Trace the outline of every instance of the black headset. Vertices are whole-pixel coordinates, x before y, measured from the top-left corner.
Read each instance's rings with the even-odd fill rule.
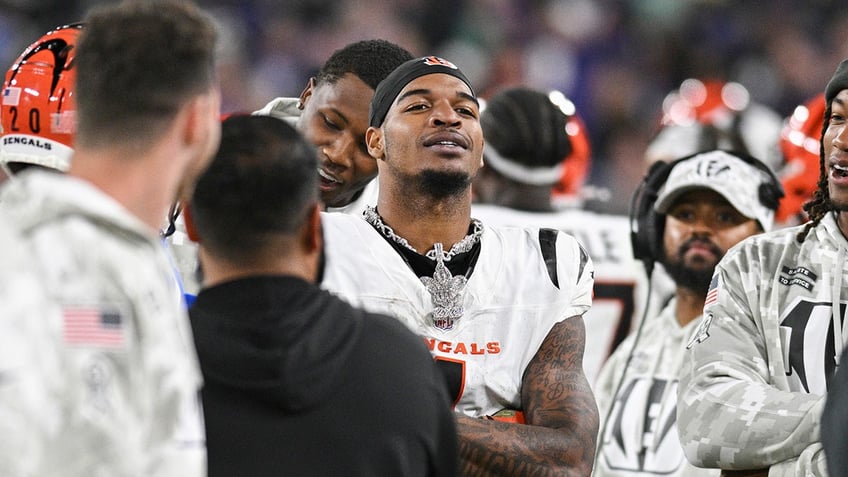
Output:
[[[660,160],[651,165],[646,175],[635,191],[631,199],[630,214],[631,241],[634,258],[642,260],[649,278],[655,261],[662,257],[664,225],[664,215],[655,211],[654,206],[660,190],[665,183],[674,167],[679,163],[710,151],[702,151],[667,163]],[[758,187],[758,194],[761,204],[772,210],[776,210],[784,193],[783,186],[773,171],[761,161],[747,154],[728,150],[720,150],[762,171],[765,180],[758,185],[752,183],[751,187]]]

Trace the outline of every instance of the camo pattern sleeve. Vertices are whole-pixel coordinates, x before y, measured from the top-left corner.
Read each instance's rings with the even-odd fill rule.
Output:
[[[747,239],[730,250],[718,265],[708,292],[702,321],[689,340],[681,371],[678,410],[678,430],[687,459],[696,466],[729,469],[758,469],[771,467],[771,475],[817,475],[816,469],[821,469],[820,422],[828,376],[832,374],[835,364],[831,321],[833,304],[839,304],[839,284],[845,272],[838,258],[840,245],[822,224],[800,244],[795,239],[798,228],[784,229]]]

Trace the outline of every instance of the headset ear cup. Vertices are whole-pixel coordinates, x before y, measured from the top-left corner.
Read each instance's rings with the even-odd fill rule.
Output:
[[[775,186],[775,183],[771,182],[765,182],[760,184],[758,192],[760,202],[765,206],[775,211],[779,207],[780,200],[784,195],[782,188],[778,182],[779,188]]]
[[[650,254],[650,258],[654,261],[660,261],[664,255],[663,244],[663,236],[665,225],[665,215],[657,213],[652,206],[647,216],[646,227],[646,242],[649,248]],[[656,196],[652,204],[656,201]]]
[[[650,239],[648,236],[650,227],[649,224],[650,205],[652,202],[644,197],[645,191],[641,191],[637,190],[638,197],[634,197],[635,206],[631,208],[631,241],[634,258],[640,260],[651,259],[651,252]]]
[[[646,258],[648,253],[648,248],[646,244],[645,229],[645,201],[644,197],[647,179],[646,177],[639,185],[633,194],[631,201],[629,223],[630,221],[630,236],[632,252],[635,259],[640,260]]]
[[[660,256],[655,253],[662,244],[658,244],[657,232],[659,228],[657,222],[657,214],[654,210],[654,204],[657,200],[659,189],[664,183],[671,169],[676,162],[669,164],[659,161],[652,164],[647,174],[634,193],[631,203],[631,242],[634,258],[648,262],[653,262]]]

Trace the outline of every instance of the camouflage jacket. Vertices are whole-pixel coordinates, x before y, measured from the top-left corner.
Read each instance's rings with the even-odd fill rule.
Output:
[[[842,297],[848,266],[845,262],[846,243],[831,213],[809,233],[801,244],[795,238],[801,226],[779,230],[746,239],[730,250],[716,267],[701,323],[689,341],[680,378],[678,410],[678,428],[687,458],[696,465],[729,469],[770,468],[770,475],[826,475],[820,440],[820,422],[828,381],[833,374],[844,342],[843,319],[846,304]]]

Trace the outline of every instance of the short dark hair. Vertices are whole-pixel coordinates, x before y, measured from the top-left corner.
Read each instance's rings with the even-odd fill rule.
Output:
[[[308,217],[310,209],[319,202],[317,155],[312,145],[290,125],[283,120],[268,116],[235,115],[227,118],[222,124],[222,136],[219,149],[208,168],[199,178],[190,205],[193,222],[204,246],[217,256],[235,262],[262,250],[272,239],[297,233]]]
[[[117,143],[142,144],[152,141],[162,134],[178,109],[196,96],[206,93],[216,84],[215,71],[216,27],[210,18],[191,2],[175,0],[128,1],[94,8],[88,13],[76,56],[78,120],[77,142],[92,146]]]
[[[316,79],[319,84],[323,82],[334,83],[343,76],[348,73],[355,75],[373,89],[398,66],[413,58],[411,53],[398,45],[381,39],[374,39],[355,42],[335,51],[319,70]]]

